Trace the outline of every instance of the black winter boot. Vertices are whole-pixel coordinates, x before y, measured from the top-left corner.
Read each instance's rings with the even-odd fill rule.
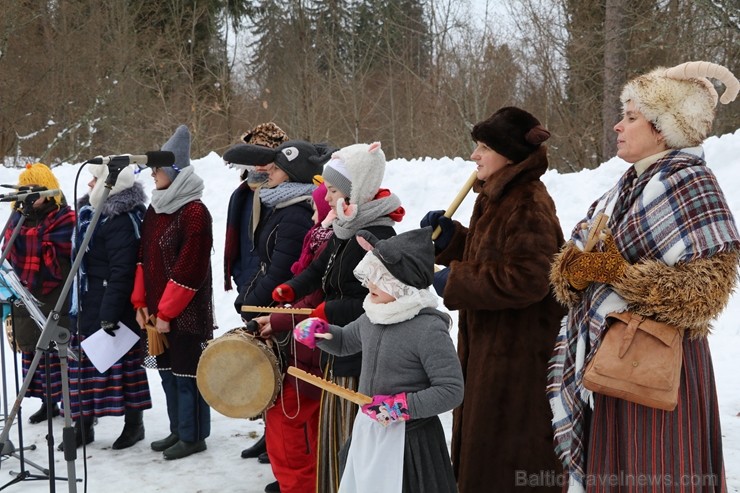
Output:
[[[46,399],[42,399],[42,404],[38,411],[32,414],[28,419],[29,423],[34,424],[40,423],[47,420],[48,409]],[[52,416],[55,417],[60,414],[60,410],[57,403],[52,403]]]
[[[125,423],[121,434],[114,442],[112,446],[114,450],[124,449],[132,446],[139,441],[143,440],[145,436],[145,431],[143,423],[143,410],[126,410],[125,415]]]
[[[249,448],[245,449],[241,452],[241,458],[247,458],[257,457],[262,453],[266,452],[266,442],[264,434],[258,441]]]
[[[151,447],[153,451],[161,452],[176,444],[179,440],[178,434],[170,433],[166,438],[155,441],[151,443]]]

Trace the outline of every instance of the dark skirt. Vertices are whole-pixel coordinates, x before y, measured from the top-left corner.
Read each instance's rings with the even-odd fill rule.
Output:
[[[51,384],[50,388],[51,392],[51,402],[61,402],[62,398],[61,366],[58,353],[54,350],[51,350],[46,353],[48,356],[48,367],[50,374]],[[42,354],[26,393],[26,397],[34,397],[47,398],[46,371],[47,367],[46,360],[46,355]],[[24,381],[29,369],[36,352],[32,352],[22,351],[22,370]]]
[[[403,493],[440,493],[457,492],[457,489],[445,436],[439,417],[435,416],[428,418],[411,420],[406,423],[405,436],[403,482]]]
[[[661,492],[665,491],[726,492],[719,413],[713,369],[707,338],[691,340],[686,337],[683,343],[683,367],[677,409],[669,412],[636,404],[623,400],[596,394],[588,442],[587,469],[587,492]]]
[[[79,416],[81,407],[83,416],[123,416],[126,410],[143,410],[152,408],[152,404],[146,371],[143,365],[144,344],[136,345],[109,369],[104,373],[99,372],[83,352],[80,361],[69,360],[71,417],[76,420]],[[85,336],[73,336],[71,346],[77,351]]]

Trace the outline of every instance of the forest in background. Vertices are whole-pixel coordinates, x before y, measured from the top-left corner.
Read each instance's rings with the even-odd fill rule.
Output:
[[[274,121],[292,137],[339,146],[380,140],[388,158],[468,156],[471,150],[470,127],[502,106],[515,105],[530,110],[551,130],[550,165],[563,172],[593,167],[616,153],[613,126],[620,118],[619,92],[627,79],[658,66],[671,66],[695,59],[723,64],[740,77],[740,11],[735,0],[523,0],[507,2],[444,0],[117,0],[0,0],[0,152],[7,166],[23,165],[30,159],[51,163],[81,161],[96,155],[157,150],[181,122],[190,126],[193,157],[212,151],[222,154],[243,132],[264,121]],[[734,131],[740,122],[740,103],[718,107],[713,134]]]

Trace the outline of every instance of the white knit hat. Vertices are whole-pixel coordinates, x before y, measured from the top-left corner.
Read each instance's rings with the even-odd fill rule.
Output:
[[[677,149],[699,145],[709,134],[715,114],[714,109],[718,100],[718,93],[707,77],[717,78],[727,87],[720,100],[723,104],[727,104],[735,99],[740,89],[740,83],[726,67],[709,62],[697,61],[682,64],[668,69],[661,67],[633,79],[626,84],[620,98],[624,107],[631,100],[637,109],[661,132],[667,145],[671,148]]]
[[[362,205],[372,200],[378,192],[384,176],[386,165],[385,156],[378,141],[371,144],[356,144],[345,147],[333,153],[332,158],[324,169],[323,178],[333,185],[339,185],[341,191],[346,192],[347,184],[349,184],[350,191],[348,195],[350,204]]]
[[[108,165],[89,165],[91,173],[97,180],[89,195],[90,204],[96,209],[101,205],[105,183],[109,173]],[[130,165],[122,169],[109,195],[110,196],[114,195],[133,186],[135,181],[135,173],[136,165]]]

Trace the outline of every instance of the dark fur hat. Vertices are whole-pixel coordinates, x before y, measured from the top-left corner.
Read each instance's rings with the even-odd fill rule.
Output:
[[[515,163],[519,163],[525,159],[550,137],[550,132],[542,126],[538,120],[531,113],[516,107],[502,107],[487,119],[476,124],[471,131],[471,135],[474,141],[482,142],[500,154],[510,159]]]

